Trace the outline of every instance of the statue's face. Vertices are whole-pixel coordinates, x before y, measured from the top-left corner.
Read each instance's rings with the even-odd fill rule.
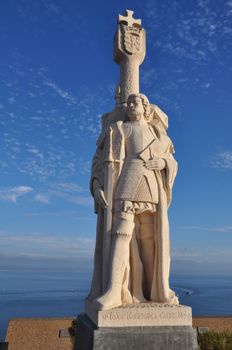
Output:
[[[133,96],[127,100],[127,110],[128,116],[131,121],[137,121],[143,119],[144,113],[144,109],[141,98],[139,97]]]

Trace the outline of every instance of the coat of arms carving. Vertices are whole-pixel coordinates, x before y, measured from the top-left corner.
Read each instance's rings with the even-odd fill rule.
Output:
[[[133,27],[123,26],[124,32],[123,39],[124,49],[130,54],[132,54],[139,53],[141,46],[140,32],[140,28]]]

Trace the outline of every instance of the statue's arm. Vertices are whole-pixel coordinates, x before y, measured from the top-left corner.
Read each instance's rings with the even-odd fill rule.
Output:
[[[154,154],[152,158],[147,161],[146,160],[145,166],[150,170],[158,170],[160,171],[166,168],[168,164],[171,161],[177,164],[173,156],[174,152],[174,148],[173,144],[171,140],[167,135],[163,135],[162,138],[163,139],[161,142],[160,146],[161,150],[160,155]]]
[[[149,161],[146,161],[145,165],[147,169],[152,170],[163,170],[165,168],[166,164],[165,160],[161,157],[154,156],[153,158],[148,160]]]
[[[90,190],[93,197],[94,197],[95,190],[99,187],[102,188],[103,185],[102,180],[102,165],[101,167],[102,161],[102,154],[103,150],[98,147],[92,161],[91,173],[90,184]]]
[[[174,156],[175,151],[174,148],[172,141],[170,139],[170,145],[167,152],[165,159],[166,165],[166,171],[167,175],[168,187],[171,189],[173,185],[178,169],[178,164]]]
[[[93,158],[91,172],[90,185],[90,189],[91,193],[94,198],[95,202],[95,210],[98,211],[97,208],[99,204],[101,208],[106,208],[107,206],[107,202],[105,198],[103,184],[104,175],[103,168],[104,143],[104,139],[101,134],[101,136],[97,143],[97,149],[95,154]]]
[[[165,162],[165,167],[163,171],[161,171],[161,172],[166,190],[167,200],[168,208],[170,204],[172,197],[172,190],[178,168],[178,164],[173,155],[174,153],[174,148],[173,144],[170,139],[170,143],[164,158]]]

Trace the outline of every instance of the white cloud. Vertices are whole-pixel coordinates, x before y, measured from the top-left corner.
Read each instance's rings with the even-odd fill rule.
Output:
[[[10,104],[14,104],[16,100],[15,99],[14,97],[10,97],[8,100],[8,101]]]
[[[232,170],[232,151],[221,151],[223,152],[219,152],[209,158],[209,165],[214,168],[224,170]]]
[[[225,56],[230,57],[230,45],[220,45],[226,39],[231,39],[231,19],[230,17],[232,13],[231,0],[220,3],[223,6],[215,7],[212,1],[204,0],[197,0],[194,7],[187,7],[184,9],[179,1],[175,0],[171,2],[162,2],[160,3],[149,0],[143,6],[144,12],[148,22],[147,26],[152,33],[156,32],[158,36],[163,39],[160,42],[156,41],[155,44],[165,51],[177,56],[184,61],[189,60],[199,64],[217,58],[217,60],[221,58],[220,63],[223,62]],[[158,27],[157,23],[165,23],[165,33],[162,32],[162,26]],[[170,16],[170,12],[176,21],[167,21],[167,16]]]
[[[29,153],[33,154],[39,158],[43,159],[45,157],[43,155],[37,148],[33,147],[31,148],[29,148],[28,151]]]
[[[59,188],[59,186],[58,185],[56,190],[50,190],[49,192],[51,196],[64,199],[65,200],[68,202],[76,204],[81,206],[88,207],[92,207],[93,203],[93,200],[91,196],[83,195],[77,195],[74,193],[75,191]]]
[[[0,233],[1,249],[6,254],[14,254],[28,256],[37,256],[39,255],[44,257],[59,258],[69,257],[70,258],[88,258],[93,256],[94,248],[95,243],[93,239],[88,238],[76,235],[77,236],[69,235],[67,232],[65,235],[57,233],[58,234],[44,234],[40,233],[22,234],[12,234]]]
[[[41,180],[41,178],[46,179],[50,177],[64,178],[74,174],[76,170],[76,159],[70,151],[65,151],[60,147],[50,146],[49,149],[42,153],[35,147],[30,145],[26,145],[26,151],[32,156],[28,156],[22,161],[17,164],[18,171],[29,174],[34,177],[39,176]]]
[[[69,199],[69,201],[75,204],[82,205],[80,206],[92,207],[93,205],[93,200],[91,196],[70,196]]]
[[[221,274],[225,275],[227,273],[231,275],[232,256],[230,247],[226,248],[218,246],[217,248],[207,248],[203,247],[195,248],[190,248],[186,247],[178,249],[172,249],[171,254],[172,259],[171,268],[174,273],[188,273],[186,274],[196,273],[199,275],[209,273],[217,274]]]
[[[180,249],[173,249],[171,253],[172,258],[180,260],[190,260],[198,258],[202,256],[202,252],[198,249],[186,248],[187,247]]]
[[[203,84],[203,86],[201,86],[205,89],[208,89],[211,85],[212,84],[208,82],[208,83]]]
[[[49,81],[45,81],[44,84],[45,85],[51,88],[62,98],[67,100],[73,104],[77,104],[76,98],[74,98],[71,94],[64,90],[59,87],[55,82]]]
[[[40,202],[45,204],[49,204],[49,196],[46,196],[48,195],[41,193],[37,193],[39,194],[36,194],[34,198],[35,198],[35,201]]]
[[[82,192],[84,191],[83,187],[82,187],[79,185],[74,183],[68,182],[61,182],[57,184],[56,187],[57,188],[66,192]]]
[[[228,233],[232,233],[232,225],[222,226],[215,227],[209,226],[200,226],[193,225],[189,226],[182,226],[177,228],[181,230],[187,230],[185,231],[191,230],[204,231],[215,232]]]
[[[34,200],[41,203],[48,204],[52,201],[53,202],[60,200],[86,207],[92,207],[93,203],[92,197],[89,195],[89,190],[87,190],[81,186],[75,183],[67,182],[55,182],[50,184],[44,188],[40,188],[34,196]],[[77,216],[77,213],[74,214]]]
[[[63,183],[58,183],[55,185],[53,186],[57,189],[58,189],[62,191],[69,192],[74,193],[72,192],[77,192],[79,193],[84,191],[83,187],[80,186],[80,185],[73,183],[67,183],[61,182]]]
[[[33,188],[32,188],[28,186],[20,186],[16,187],[6,188],[0,189],[0,200],[14,202],[12,203],[16,203],[18,198],[23,196],[33,191]]]
[[[227,2],[228,10],[228,14],[229,16],[232,15],[232,1],[230,0],[228,1]]]
[[[0,160],[0,167],[5,168],[9,167],[8,166],[7,162],[2,160]]]
[[[187,261],[194,261],[198,263],[202,263],[203,261],[216,262],[213,260],[219,260],[223,261],[229,260],[232,262],[231,248],[227,248],[229,249],[222,247],[211,248],[213,247],[207,248],[203,247],[195,248],[183,247],[185,248],[172,249],[171,251],[171,255],[174,260]]]
[[[95,217],[94,214],[90,215],[90,214],[86,216],[80,215],[80,213],[78,209],[74,210],[60,211],[48,211],[34,212],[30,212],[25,214],[26,217],[57,217],[72,218],[72,220],[81,221],[95,221]]]
[[[16,112],[0,110],[4,118],[0,118],[0,123],[9,134],[2,138],[1,160],[7,163],[8,167],[4,169],[5,173],[19,172],[38,180],[43,181],[51,178],[57,182],[64,181],[72,176],[89,172],[90,168],[89,149],[99,133],[101,124],[100,113],[108,108],[109,101],[101,96],[102,86],[94,90],[79,85],[76,91],[77,96],[72,95],[68,90],[61,87],[49,77],[48,73],[45,69],[38,67],[26,57],[18,54],[12,54],[4,71],[0,72],[6,85],[6,101],[1,101],[2,105],[8,105],[8,99],[12,97],[15,99],[15,107]],[[33,107],[24,103],[29,97],[33,97]],[[22,99],[16,97],[22,83],[25,89],[19,91]],[[78,188],[70,188],[70,191],[80,192]],[[76,140],[77,148],[73,148],[73,140]],[[19,71],[23,71],[24,75],[17,76]],[[68,191],[64,187],[62,191]]]
[[[232,233],[232,226],[225,226],[221,227],[214,227],[213,226],[212,231],[216,232],[227,233]]]

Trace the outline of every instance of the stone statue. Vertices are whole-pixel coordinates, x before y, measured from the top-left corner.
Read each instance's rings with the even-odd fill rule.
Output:
[[[126,16],[118,16],[118,27],[114,40],[114,60],[120,67],[120,81],[117,86],[115,96],[116,104],[112,111],[102,116],[102,130],[97,142],[96,152],[93,158],[90,185],[91,192],[94,198],[97,226],[93,278],[90,292],[85,301],[85,313],[78,315],[77,321],[75,350],[126,349],[162,349],[197,350],[197,332],[192,327],[192,309],[188,306],[180,305],[177,297],[169,285],[170,253],[168,209],[171,201],[173,185],[177,171],[177,163],[173,157],[174,151],[173,143],[167,134],[168,116],[155,105],[150,103],[148,99],[139,89],[139,68],[145,58],[146,42],[146,32],[141,26],[141,20],[133,18],[133,11],[126,10]]]
[[[95,200],[96,211],[98,215],[97,236],[95,259],[95,268],[92,287],[89,297],[99,310],[108,309],[124,304],[136,303],[148,301],[177,304],[178,300],[174,293],[169,287],[169,267],[170,263],[169,242],[169,231],[167,211],[171,198],[171,192],[177,169],[177,164],[173,157],[173,144],[162,127],[162,123],[155,125],[150,124],[151,113],[149,101],[145,95],[137,93],[129,96],[127,102],[127,112],[128,120],[124,122],[120,121],[114,123],[103,131],[99,139],[96,153],[93,160],[91,183],[91,190]],[[112,224],[105,240],[104,234],[107,224],[107,219]],[[102,263],[106,264],[104,272]],[[106,200],[110,198],[110,204]]]
[[[174,150],[173,145],[166,132],[168,125],[168,118],[157,106],[150,104],[147,97],[139,92],[139,67],[145,56],[145,32],[141,25],[141,21],[133,18],[133,12],[127,10],[127,16],[119,16],[118,29],[115,37],[114,58],[120,66],[120,83],[116,91],[116,106],[113,112],[104,115],[102,119],[102,132],[97,142],[97,150],[93,159],[91,179],[91,192],[95,201],[95,210],[98,216],[93,280],[91,290],[87,300],[98,310],[105,310],[125,304],[131,304],[149,301],[161,303],[178,304],[178,299],[173,291],[169,287],[170,250],[169,243],[169,228],[167,211],[171,200],[172,187],[177,171],[177,164],[173,156]]]

